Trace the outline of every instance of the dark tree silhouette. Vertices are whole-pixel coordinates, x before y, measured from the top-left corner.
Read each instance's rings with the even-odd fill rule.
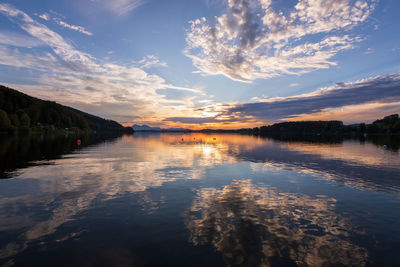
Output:
[[[104,119],[57,103],[52,101],[47,101],[32,97],[10,88],[4,86],[0,86],[0,108],[2,112],[0,112],[0,125],[2,131],[19,130],[26,130],[33,129],[43,131],[52,131],[56,130],[86,132],[133,132],[132,128],[128,129],[114,121]]]

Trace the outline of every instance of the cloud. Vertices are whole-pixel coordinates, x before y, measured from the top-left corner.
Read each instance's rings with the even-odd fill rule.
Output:
[[[377,119],[377,118],[381,118],[390,114],[395,114],[400,113],[400,101],[390,103],[381,103],[377,102],[361,104],[350,105],[337,108],[327,108],[323,109],[319,112],[308,114],[302,114],[286,119],[292,121],[299,121],[310,120],[314,121],[321,120],[340,120],[350,124],[350,123],[371,122]]]
[[[26,54],[22,53],[19,49],[0,45],[0,65],[6,65],[16,67],[22,67],[31,69],[35,69],[40,71],[44,71],[56,66],[57,64],[57,59],[50,53],[46,53],[38,55],[39,54]]]
[[[131,12],[145,3],[145,1],[143,0],[115,0],[111,1],[107,0],[91,0],[92,2],[100,4],[105,8],[111,11],[115,14],[119,16],[123,16]]]
[[[232,120],[213,118],[215,117],[172,117],[170,118],[166,118],[165,121],[182,122],[180,123],[189,124],[199,124],[214,123],[218,123],[232,121]]]
[[[8,4],[0,4],[0,13],[5,15],[31,36],[49,47],[51,52],[44,52],[44,48],[23,50],[5,45],[0,45],[0,64],[34,70],[38,73],[32,81],[24,81],[25,85],[7,84],[10,86],[35,96],[54,100],[96,114],[113,119],[123,118],[126,122],[129,115],[132,121],[138,118],[147,121],[160,121],[164,117],[172,117],[181,114],[190,113],[193,109],[193,98],[189,102],[187,98],[168,99],[161,93],[163,89],[183,90],[198,95],[204,94],[200,89],[182,87],[168,83],[161,77],[143,70],[146,65],[162,64],[155,56],[148,56],[141,67],[135,63],[129,64],[119,64],[115,62],[100,61],[91,55],[79,50],[60,35],[34,20],[30,16]]]
[[[357,109],[361,109],[365,113],[365,107],[374,108],[384,111],[386,106],[386,112],[400,112],[400,74],[380,76],[366,79],[351,83],[341,83],[329,88],[323,88],[310,93],[296,96],[271,98],[262,99],[257,103],[232,104],[224,107],[224,110],[219,112],[217,116],[229,116],[234,114],[238,116],[250,116],[262,121],[292,120],[317,119],[326,118],[330,112],[337,113],[337,109],[348,115],[352,113],[357,113]],[[342,116],[345,121],[352,121],[351,117]],[[360,113],[358,119],[367,118]],[[343,112],[346,110],[352,110],[352,112]],[[329,117],[334,120],[334,115]],[[373,118],[376,118],[377,114],[376,112]]]
[[[39,16],[39,17],[47,21],[51,20],[50,19],[50,15],[46,13],[42,14],[37,16]]]
[[[212,103],[206,106],[201,107],[194,109],[200,116],[186,116],[168,117],[163,120],[192,125],[197,128],[205,124],[213,127],[232,128],[247,128],[259,125],[282,121],[321,120],[341,120],[348,123],[370,122],[380,117],[386,116],[390,114],[400,113],[400,74],[394,74],[369,78],[353,82],[343,83],[337,83],[335,86],[324,88],[305,94],[287,97],[280,97],[268,98],[264,96],[261,98],[252,98],[256,102],[246,103]]]
[[[163,120],[166,122],[170,122],[179,123],[183,126],[195,128],[202,128],[206,127],[211,128],[231,128],[235,129],[240,128],[253,127],[251,126],[258,122],[254,117],[250,116],[242,116],[235,114],[229,114],[221,112],[220,113],[216,112],[214,116],[209,116],[212,114],[209,110],[209,107],[204,107],[202,108],[198,108],[195,110],[201,113],[202,117],[198,117],[190,116],[184,117],[180,116],[176,117],[168,117]]]
[[[144,68],[159,67],[167,67],[167,63],[163,61],[160,61],[158,57],[155,55],[148,55],[139,61],[135,62],[136,63],[138,67]]]
[[[21,47],[30,48],[35,47],[42,46],[45,44],[44,43],[37,39],[25,34],[21,34],[13,32],[7,31],[0,31],[0,44],[6,45],[8,46]]]
[[[221,74],[233,80],[244,82],[250,82],[255,79],[260,78],[265,79],[286,74],[301,74],[338,65],[332,58],[341,51],[353,48],[355,42],[361,41],[360,37],[343,34],[367,19],[374,9],[375,0],[299,0],[295,6],[287,12],[274,10],[272,0],[267,1],[253,0],[228,0],[227,12],[216,18],[213,26],[205,17],[190,22],[190,28],[187,32],[186,38],[187,46],[184,51],[185,56],[189,57],[202,74],[213,75]]]
[[[365,54],[371,54],[375,51],[374,50],[373,48],[367,48],[366,52],[365,50],[364,53]]]
[[[91,56],[76,49],[72,45],[65,41],[63,37],[49,29],[45,25],[41,24],[34,20],[29,16],[25,13],[17,9],[10,5],[4,4],[0,4],[0,12],[7,16],[11,19],[15,21],[22,29],[32,36],[38,39],[49,46],[54,52],[62,60],[65,65],[69,65],[69,68],[76,68],[82,70],[86,70],[89,68],[93,68],[96,64],[92,60]]]
[[[71,25],[60,18],[64,17],[53,11],[52,12],[54,16],[52,17],[47,13],[45,13],[41,15],[36,15],[39,17],[47,21],[52,20],[57,24],[65,28],[67,28],[90,36],[94,34],[88,31],[82,26]]]
[[[72,25],[60,20],[55,20],[56,23],[61,26],[79,32],[90,36],[94,34],[88,31],[83,27],[82,26],[78,26]]]

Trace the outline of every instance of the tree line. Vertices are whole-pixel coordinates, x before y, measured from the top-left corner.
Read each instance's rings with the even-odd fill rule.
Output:
[[[376,120],[370,124],[363,123],[351,125],[344,125],[342,121],[310,121],[288,122],[277,123],[272,125],[239,130],[242,132],[255,135],[275,135],[279,134],[314,135],[326,135],[361,134],[400,134],[400,119],[398,114],[393,114],[380,119]]]
[[[11,133],[29,131],[52,132],[57,131],[81,133],[104,132],[114,131],[123,132],[134,132],[130,129],[126,128],[114,121],[105,119],[62,105],[55,102],[42,100],[25,94],[13,89],[0,85],[0,132],[4,132]]]

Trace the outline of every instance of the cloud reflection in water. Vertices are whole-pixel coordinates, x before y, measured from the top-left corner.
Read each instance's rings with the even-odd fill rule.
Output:
[[[84,148],[60,159],[51,161],[47,164],[21,169],[16,177],[2,181],[0,192],[0,233],[18,233],[9,240],[2,239],[0,245],[0,259],[10,258],[33,246],[77,238],[88,230],[84,223],[72,232],[63,230],[66,224],[84,219],[91,220],[86,213],[91,210],[100,210],[116,199],[125,200],[133,195],[145,214],[154,214],[171,201],[164,193],[170,190],[177,190],[176,197],[190,203],[191,199],[180,195],[179,182],[209,178],[209,170],[225,175],[228,169],[244,171],[236,178],[246,178],[252,175],[267,177],[269,172],[287,170],[297,175],[302,174],[367,191],[383,191],[399,195],[400,185],[397,176],[400,164],[399,154],[368,143],[362,144],[353,141],[331,144],[296,142],[285,142],[242,135],[224,134],[135,134],[114,141]],[[206,179],[208,189],[200,189],[196,200],[186,218],[186,222],[192,236],[191,241],[196,244],[210,242],[221,252],[230,263],[266,264],[281,261],[283,256],[297,263],[320,265],[326,260],[343,259],[342,263],[360,265],[365,264],[366,252],[350,242],[349,234],[356,232],[348,222],[335,213],[335,199],[326,197],[312,198],[303,194],[281,193],[272,187],[255,185],[248,180],[240,182]],[[213,183],[229,183],[219,191]],[[159,197],[152,195],[151,189],[161,188]],[[173,189],[164,187],[176,182]]]
[[[228,266],[281,266],[285,265],[312,266],[332,266],[336,265],[357,266],[365,265],[367,258],[366,250],[352,243],[348,237],[356,231],[348,220],[335,213],[335,199],[324,196],[313,198],[302,194],[286,193],[279,192],[272,187],[252,184],[250,180],[235,181],[221,189],[211,188],[204,188],[197,191],[197,196],[190,209],[186,214],[186,225],[190,232],[190,239],[195,245],[211,243],[223,256]]]

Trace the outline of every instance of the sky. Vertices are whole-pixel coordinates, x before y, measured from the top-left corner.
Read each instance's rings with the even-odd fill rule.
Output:
[[[36,0],[0,0],[0,83],[33,96],[58,102],[126,125],[141,124],[162,127],[181,127],[194,129],[213,128],[235,128],[252,127],[284,121],[315,120],[341,120],[348,124],[371,121],[400,111],[400,1],[394,0],[134,0]]]

